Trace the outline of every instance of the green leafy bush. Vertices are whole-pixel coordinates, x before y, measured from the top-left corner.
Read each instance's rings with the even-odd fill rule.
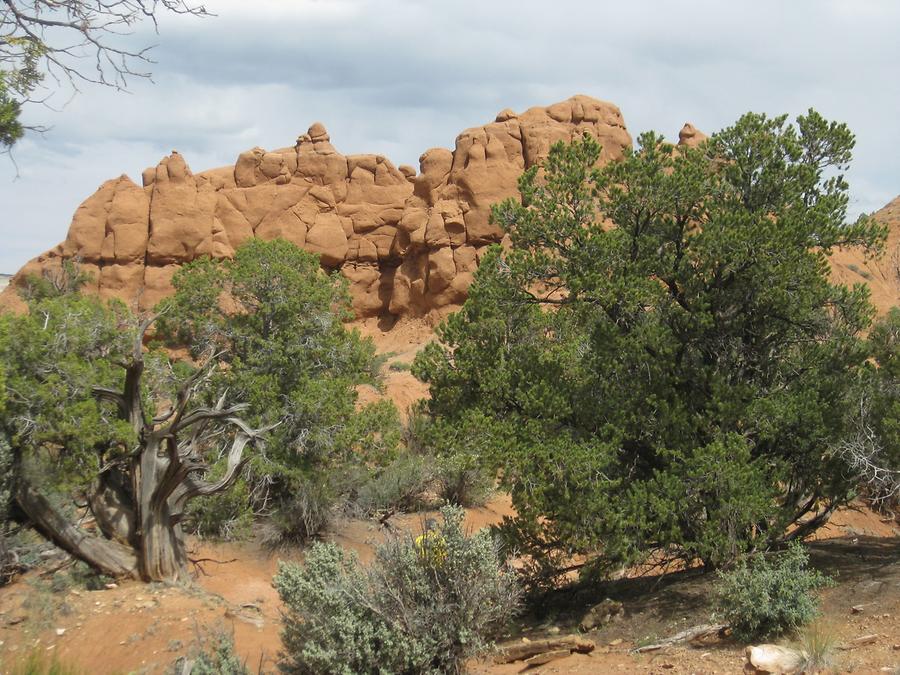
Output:
[[[775,636],[800,627],[814,619],[818,612],[818,599],[814,591],[830,584],[831,580],[820,572],[808,568],[808,555],[799,543],[794,542],[771,562],[762,553],[743,560],[733,569],[719,573],[718,597],[717,601],[719,614],[731,627],[734,636],[739,640],[748,641]]]
[[[463,532],[463,509],[448,506],[441,510],[443,522],[416,539],[409,536],[392,539],[377,548],[373,563],[363,568],[353,554],[347,554],[334,544],[317,544],[308,551],[304,566],[282,562],[274,583],[287,609],[282,637],[287,657],[281,667],[287,673],[330,673],[351,675],[370,673],[422,674],[459,672],[463,660],[485,650],[519,608],[520,592],[513,572],[503,564],[494,540],[486,530],[467,538]]]

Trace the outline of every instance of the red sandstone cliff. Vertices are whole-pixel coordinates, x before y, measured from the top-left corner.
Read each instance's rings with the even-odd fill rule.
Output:
[[[523,170],[544,159],[552,143],[589,133],[602,143],[602,162],[618,159],[632,142],[617,106],[581,95],[544,108],[536,107],[520,114],[504,109],[492,123],[466,130],[457,137],[454,151],[434,147],[420,156],[420,168],[394,165],[381,155],[343,155],[335,150],[323,125],[315,122],[293,147],[271,151],[255,148],[241,154],[234,165],[194,174],[177,151],[143,172],[141,187],[125,175],[106,182],[76,210],[65,242],[29,262],[12,281],[59,266],[62,260],[77,257],[94,279],[91,289],[104,297],[117,297],[141,310],[149,309],[171,291],[171,278],[180,265],[202,255],[227,258],[249,237],[284,238],[320,255],[324,267],[338,269],[348,279],[357,316],[420,316],[462,304],[484,247],[502,240],[503,232],[489,222],[491,205],[517,193],[517,180]],[[892,229],[884,256],[867,261],[859,251],[839,251],[832,257],[834,278],[841,283],[867,282],[880,313],[900,303],[900,197],[875,215]],[[696,145],[707,137],[688,123],[679,133],[679,144]],[[0,295],[0,307],[17,304],[12,287]]]
[[[143,187],[124,176],[106,182],[76,210],[65,242],[27,263],[16,278],[59,266],[62,260],[77,257],[96,280],[92,289],[104,297],[117,297],[141,309],[149,309],[171,290],[171,278],[180,265],[199,256],[228,257],[249,237],[284,238],[321,255],[323,266],[339,270],[349,280],[355,310],[360,317],[388,313],[413,317],[463,302],[484,246],[501,241],[504,233],[489,222],[491,204],[517,194],[517,180],[523,170],[544,159],[552,143],[589,133],[603,143],[603,162],[618,158],[632,142],[616,105],[577,95],[564,102],[518,114],[506,109],[490,124],[466,130],[457,137],[454,151],[435,147],[420,156],[420,169],[397,167],[381,155],[343,155],[335,150],[324,127],[317,122],[291,147],[267,152],[259,147],[241,154],[234,165],[194,174],[177,151],[143,172]]]

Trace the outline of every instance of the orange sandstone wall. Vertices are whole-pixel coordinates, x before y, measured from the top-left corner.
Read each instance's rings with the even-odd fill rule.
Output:
[[[590,134],[603,144],[602,163],[618,159],[632,141],[617,106],[585,96],[575,96],[565,101],[519,114],[506,109],[492,123],[462,131],[453,150],[433,148],[421,155],[419,171],[409,166],[396,167],[382,155],[340,155],[323,125],[315,122],[293,147],[267,151],[258,147],[240,154],[235,164],[194,174],[177,151],[143,172],[141,187],[124,175],[106,182],[77,209],[64,242],[29,262],[0,296],[0,308],[22,306],[13,289],[25,276],[55,269],[66,259],[78,258],[95,280],[90,290],[104,297],[117,297],[139,310],[147,310],[172,291],[171,277],[182,264],[203,255],[227,259],[248,237],[283,238],[320,255],[324,267],[338,270],[349,280],[354,309],[359,317],[388,314],[411,317],[443,313],[463,303],[485,246],[503,241],[503,231],[489,222],[491,205],[517,194],[517,180],[525,169],[545,159],[551,144]],[[832,258],[833,279],[841,283],[868,283],[879,314],[900,303],[900,196],[874,215],[891,228],[885,254],[872,260],[855,250],[837,251]],[[688,123],[678,135],[681,145],[696,145],[707,137]]]
[[[381,155],[342,155],[335,149],[323,125],[314,123],[293,147],[271,151],[255,148],[241,154],[234,165],[194,174],[177,151],[143,172],[141,187],[125,176],[107,181],[77,209],[64,242],[29,262],[13,281],[59,266],[64,259],[78,258],[95,280],[92,290],[104,297],[116,297],[144,311],[171,292],[171,278],[180,265],[203,255],[227,259],[248,237],[283,238],[320,255],[324,267],[338,270],[349,280],[354,307],[360,317],[384,314],[419,316],[463,303],[484,247],[502,241],[503,231],[489,222],[491,205],[517,193],[517,180],[524,170],[545,158],[552,144],[589,133],[603,144],[602,162],[617,159],[632,142],[617,106],[581,95],[547,107],[537,107],[520,114],[504,109],[492,123],[461,132],[453,150],[433,148],[421,155],[419,171],[409,166],[396,167]]]

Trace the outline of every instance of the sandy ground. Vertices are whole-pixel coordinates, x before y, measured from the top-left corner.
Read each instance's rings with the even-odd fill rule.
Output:
[[[234,634],[236,647],[253,672],[274,672],[280,647],[280,605],[271,581],[279,560],[300,560],[301,554],[295,551],[270,555],[253,545],[197,545],[195,541],[191,558],[210,558],[195,568],[196,584],[190,588],[130,582],[99,591],[71,590],[56,593],[46,590],[51,580],[33,573],[0,591],[0,665],[7,665],[33,650],[55,653],[89,673],[163,673],[180,655],[187,654],[211,629],[222,628]],[[624,579],[577,598],[560,596],[521,621],[507,639],[515,641],[577,632],[577,624],[586,608],[608,595],[625,603],[625,620],[584,635],[598,645],[591,655],[574,655],[528,671],[535,673],[730,673],[742,670],[744,645],[716,641],[641,655],[630,654],[630,649],[708,620],[711,577],[688,572],[661,579]],[[839,513],[824,538],[811,545],[815,566],[837,576],[838,585],[824,592],[823,611],[843,644],[863,635],[876,635],[874,644],[838,653],[842,672],[873,673],[900,665],[900,528],[864,509]],[[354,520],[340,523],[328,537],[369,560],[373,545],[388,535],[375,521]],[[468,513],[467,526],[474,529],[499,522],[511,509],[508,499],[502,496]],[[470,664],[470,671],[483,675],[521,672],[522,663],[498,664],[489,659]],[[429,514],[403,514],[390,520],[397,530],[417,531]]]

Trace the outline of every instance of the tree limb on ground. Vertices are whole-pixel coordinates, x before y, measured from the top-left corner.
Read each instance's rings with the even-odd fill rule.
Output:
[[[574,635],[569,635],[564,637],[550,638],[502,646],[496,659],[497,663],[510,663],[528,659],[546,653],[566,650],[570,652],[589,653],[597,647],[593,641]]]
[[[682,631],[657,643],[638,647],[632,650],[632,653],[642,653],[659,650],[665,647],[684,642],[688,642],[700,638],[709,636],[713,634],[719,634],[727,628],[729,624],[703,624]]]

